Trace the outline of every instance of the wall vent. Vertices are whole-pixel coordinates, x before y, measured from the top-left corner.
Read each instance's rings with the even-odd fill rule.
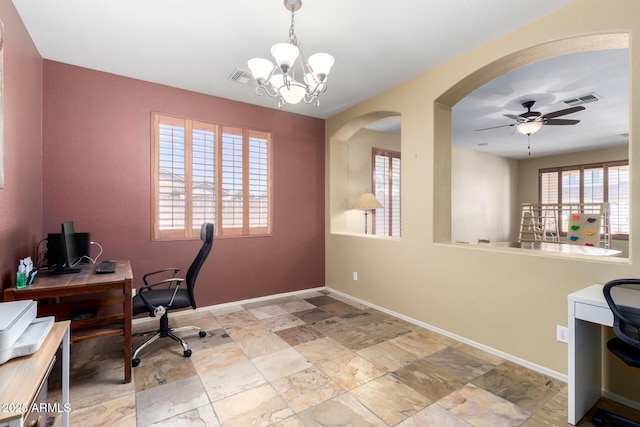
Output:
[[[251,72],[246,70],[244,70],[237,68],[232,73],[228,78],[228,80],[238,82],[236,83],[244,84],[246,85],[252,78]]]
[[[566,104],[570,106],[576,106],[588,103],[599,101],[601,98],[600,96],[594,93],[591,93],[591,94],[563,101]]]

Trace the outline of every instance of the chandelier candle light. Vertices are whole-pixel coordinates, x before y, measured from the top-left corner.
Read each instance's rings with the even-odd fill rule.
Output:
[[[254,58],[248,61],[248,66],[254,78],[257,82],[256,94],[261,95],[265,93],[270,96],[279,99],[278,107],[288,104],[296,104],[303,100],[305,103],[319,105],[318,95],[326,91],[326,83],[328,74],[334,63],[334,57],[327,53],[318,53],[311,55],[306,63],[301,43],[298,40],[295,31],[294,13],[301,8],[302,4],[301,0],[284,0],[284,7],[291,11],[291,23],[288,42],[274,44],[271,49],[271,53],[275,59],[276,65],[266,58]],[[303,81],[297,81],[294,70],[296,63],[300,65]]]

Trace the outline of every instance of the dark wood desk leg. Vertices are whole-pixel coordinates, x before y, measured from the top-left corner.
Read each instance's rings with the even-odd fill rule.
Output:
[[[124,364],[124,383],[130,383],[132,379],[132,278],[125,278],[124,295],[124,346],[123,350]]]

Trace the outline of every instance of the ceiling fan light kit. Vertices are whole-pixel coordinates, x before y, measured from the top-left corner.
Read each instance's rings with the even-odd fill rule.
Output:
[[[530,121],[528,122],[523,122],[516,125],[516,128],[519,133],[526,135],[530,135],[537,132],[542,127],[543,123],[542,121]]]
[[[516,123],[485,128],[476,130],[481,131],[505,127],[515,126],[516,130],[520,133],[529,137],[540,130],[543,125],[574,125],[580,122],[580,120],[570,119],[555,119],[558,117],[581,111],[586,109],[582,106],[576,106],[569,108],[555,111],[544,115],[536,111],[531,111],[531,108],[535,105],[535,101],[528,101],[521,103],[522,107],[528,110],[520,115],[508,114],[502,114],[506,117],[516,120]],[[529,155],[531,154],[529,144]]]
[[[302,47],[296,36],[294,16],[295,12],[301,8],[302,4],[301,0],[284,0],[284,5],[291,13],[291,23],[288,41],[274,44],[271,49],[271,53],[275,60],[276,66],[270,60],[262,58],[254,58],[248,61],[248,66],[258,85],[255,90],[257,95],[266,94],[271,97],[278,98],[280,107],[286,104],[296,104],[302,101],[309,104],[319,105],[319,95],[327,90],[326,80],[335,60],[333,56],[327,53],[317,53],[309,57],[306,63]],[[295,71],[296,63],[302,76],[302,80],[296,80]]]

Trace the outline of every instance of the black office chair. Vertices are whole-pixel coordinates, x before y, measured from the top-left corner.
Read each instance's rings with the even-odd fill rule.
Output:
[[[132,357],[132,366],[137,367],[140,362],[138,355],[140,351],[158,339],[168,337],[182,344],[184,357],[189,357],[192,353],[185,341],[178,337],[173,333],[188,330],[198,330],[200,338],[206,336],[206,332],[195,326],[188,326],[176,328],[169,328],[168,314],[170,310],[182,309],[190,307],[195,310],[196,304],[194,293],[195,284],[197,276],[212,247],[213,241],[214,225],[210,223],[203,223],[201,227],[200,238],[203,242],[202,246],[187,272],[185,279],[175,277],[180,270],[176,268],[167,268],[143,275],[144,286],[140,288],[138,293],[133,299],[133,316],[145,313],[152,317],[160,317],[160,327],[157,331],[133,335],[138,336],[154,335],[152,337],[137,347]],[[148,284],[148,278],[161,273],[170,274],[170,278]]]
[[[613,327],[616,337],[608,341],[607,346],[610,351],[622,360],[629,366],[640,368],[640,279],[617,279],[606,283],[603,290],[605,298],[614,316],[614,323]],[[598,408],[591,421],[597,426],[609,425],[621,427],[640,427],[640,423]]]

